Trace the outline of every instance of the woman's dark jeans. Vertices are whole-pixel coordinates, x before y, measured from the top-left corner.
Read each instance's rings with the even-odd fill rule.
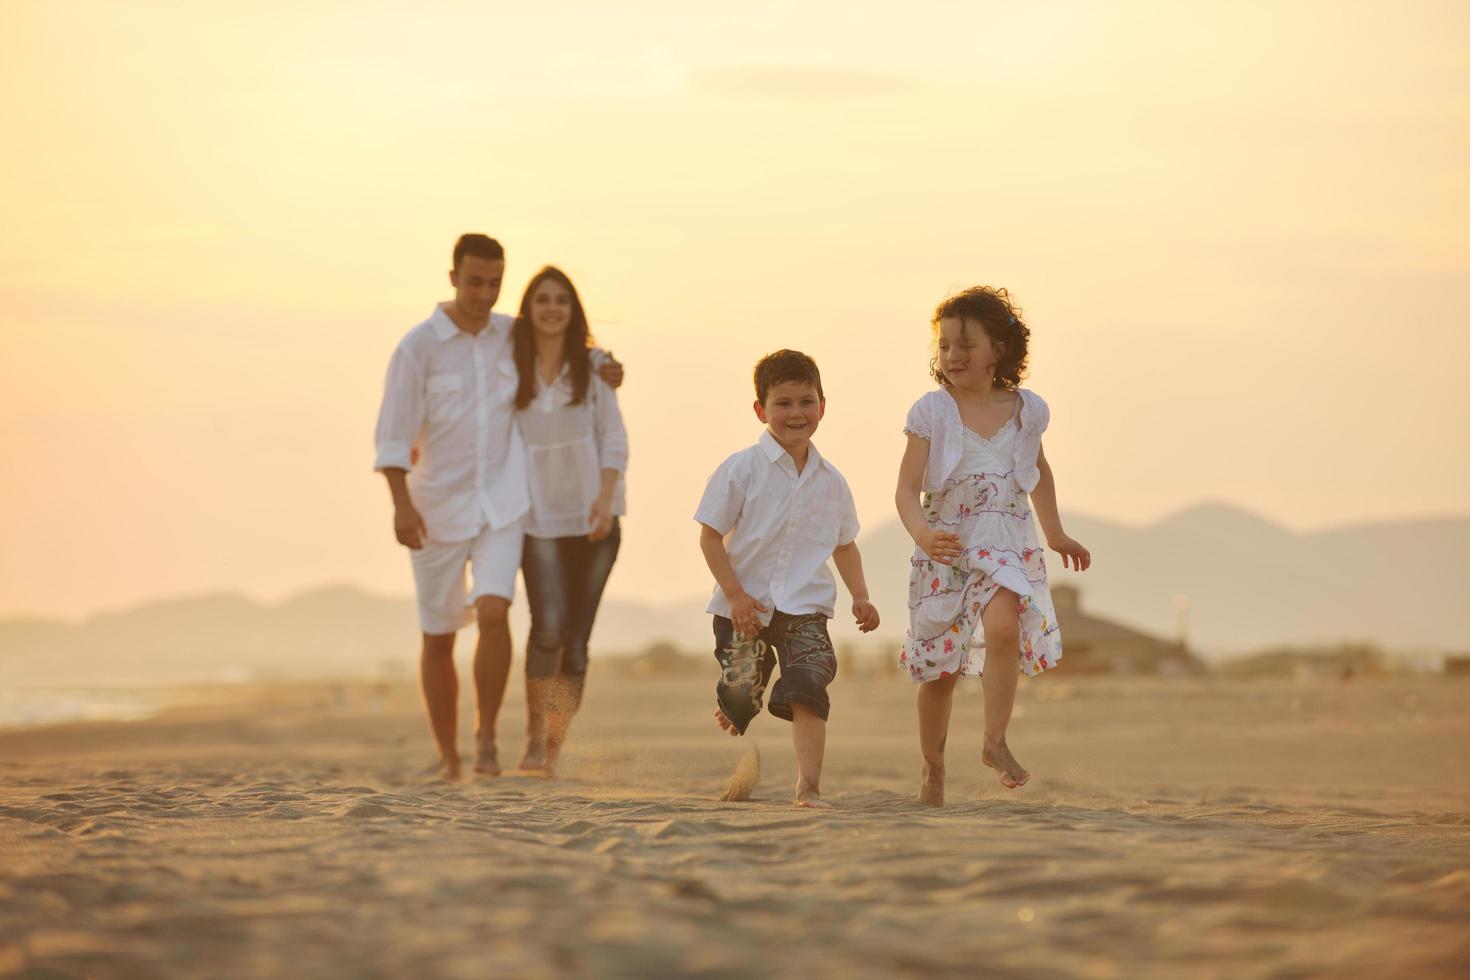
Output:
[[[531,625],[526,658],[526,675],[538,678],[566,675],[585,675],[588,663],[588,643],[602,594],[621,544],[620,521],[615,517],[609,536],[595,543],[584,536],[549,538],[525,537],[522,568],[531,612]]]

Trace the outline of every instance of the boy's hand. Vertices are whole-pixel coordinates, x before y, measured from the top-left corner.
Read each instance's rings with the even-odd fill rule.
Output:
[[[1064,566],[1079,572],[1087,570],[1090,566],[1091,560],[1090,552],[1085,547],[1075,540],[1064,534],[1055,539],[1047,541],[1050,547],[1062,555]]]
[[[759,613],[766,612],[766,608],[742,590],[735,595],[727,597],[731,608],[731,619],[738,635],[748,638],[757,636],[762,627]]]
[[[598,376],[611,387],[615,389],[621,387],[624,376],[624,369],[622,364],[614,358],[611,352],[606,351],[606,359],[597,369]]]
[[[934,561],[949,565],[963,550],[959,537],[955,533],[927,529],[917,537],[917,542],[921,549]]]
[[[853,601],[852,611],[859,629],[864,633],[871,632],[879,626],[880,622],[879,614],[875,606],[869,601],[865,599]]]

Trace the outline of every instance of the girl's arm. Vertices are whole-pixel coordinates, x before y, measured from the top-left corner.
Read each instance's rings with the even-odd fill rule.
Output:
[[[1044,447],[1038,447],[1038,458],[1039,480],[1029,496],[1048,546],[1062,555],[1065,568],[1069,567],[1077,571],[1085,571],[1091,564],[1090,554],[1086,548],[1066,534],[1063,529],[1057,501],[1054,476],[1044,453]]]
[[[900,466],[895,502],[901,522],[917,545],[934,561],[949,564],[962,550],[958,536],[949,532],[938,531],[929,527],[925,520],[920,500],[929,451],[929,440],[909,432],[907,444]]]

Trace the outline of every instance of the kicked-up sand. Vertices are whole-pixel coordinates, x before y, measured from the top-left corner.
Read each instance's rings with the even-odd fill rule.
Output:
[[[915,802],[919,767],[910,683],[897,677],[842,677],[836,685],[823,790],[834,812],[795,811],[789,803],[795,776],[787,726],[765,714],[742,741],[716,730],[709,676],[628,678],[595,670],[559,776],[432,781],[430,740],[412,687],[305,685],[243,689],[145,721],[0,733],[0,977],[475,977],[631,976],[1418,978],[1470,976],[1470,682],[1433,678],[1290,682],[1045,677],[1023,684],[1010,742],[1033,780],[1009,792],[979,763],[981,706],[978,683],[961,686],[950,740],[948,806],[938,811]],[[501,721],[502,764],[519,758],[522,703],[514,696]],[[760,745],[760,782],[752,782],[751,741]],[[719,802],[732,785],[753,800]]]

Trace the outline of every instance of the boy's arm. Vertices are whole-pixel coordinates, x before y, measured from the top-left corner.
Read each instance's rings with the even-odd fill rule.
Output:
[[[1060,516],[1056,493],[1054,475],[1044,454],[1044,449],[1039,448],[1038,453],[1039,480],[1029,495],[1039,523],[1048,546],[1062,555],[1065,568],[1069,567],[1077,571],[1084,571],[1091,565],[1091,558],[1088,550],[1065,533]]]
[[[762,626],[759,613],[769,611],[745,592],[735,572],[721,533],[709,525],[701,524],[700,547],[707,565],[731,607],[731,619],[738,633],[744,636],[752,637],[759,633]]]
[[[869,632],[877,628],[880,621],[878,612],[869,599],[861,556],[855,540],[834,549],[832,559],[853,600],[852,611],[861,632]]]
[[[897,510],[903,525],[917,545],[934,561],[949,565],[962,549],[957,535],[929,528],[925,520],[920,500],[929,451],[929,440],[909,432],[905,452],[901,462],[895,499]]]

